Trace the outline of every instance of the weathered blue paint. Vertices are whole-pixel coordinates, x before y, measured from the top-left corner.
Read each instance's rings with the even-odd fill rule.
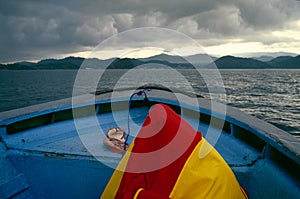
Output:
[[[19,116],[14,112],[6,115],[15,115],[8,118],[4,114],[0,115],[0,134],[1,138],[0,147],[0,198],[9,198],[13,197],[24,198],[98,198],[102,192],[113,171],[114,170],[106,165],[117,165],[122,155],[113,153],[102,145],[102,140],[105,136],[105,132],[112,127],[119,126],[127,130],[127,117],[128,111],[126,105],[123,109],[113,112],[109,112],[56,122],[21,131],[12,135],[6,135],[6,126],[31,118],[77,108],[96,105],[96,113],[103,104],[124,102],[128,101],[129,96],[114,99],[106,98],[99,99],[91,97],[92,101],[83,102],[75,105],[64,103],[60,106],[51,107],[51,104],[46,107],[41,106],[41,111],[33,112],[26,110]],[[162,103],[178,106],[183,110],[187,110],[225,120],[229,124],[228,131],[223,130],[219,136],[220,130],[205,123],[200,122],[196,115],[183,111],[182,116],[195,128],[202,132],[205,137],[209,128],[211,137],[220,137],[214,146],[224,158],[235,173],[240,182],[247,190],[252,198],[298,198],[300,194],[299,159],[299,140],[291,141],[291,137],[275,127],[227,106],[226,115],[211,111],[209,101],[203,99],[198,107],[187,103],[180,103],[172,98],[168,99],[166,91],[159,91],[154,98],[148,93],[148,99],[153,102]],[[148,106],[131,109],[132,122],[131,127],[132,137],[138,132],[148,112]],[[80,139],[74,121],[79,122],[81,134],[94,141],[96,137],[97,159],[91,155],[89,151]],[[99,125],[92,122],[94,117],[99,121]],[[258,140],[261,147],[254,146]],[[157,95],[164,97],[158,99]],[[254,138],[254,144],[250,142]],[[139,100],[143,98],[135,98]]]
[[[44,154],[34,154],[28,153],[22,154],[18,154],[18,152],[13,152],[9,157],[16,169],[23,172],[27,179],[30,186],[30,190],[35,198],[99,198],[107,183],[111,176],[113,169],[92,158],[83,159],[85,158],[67,157],[60,157],[59,155],[45,158]]]

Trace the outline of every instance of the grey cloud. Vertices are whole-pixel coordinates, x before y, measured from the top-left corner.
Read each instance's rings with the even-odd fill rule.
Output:
[[[212,33],[215,33],[225,35],[235,35],[239,34],[242,29],[244,29],[244,25],[243,21],[240,16],[240,10],[234,6],[223,6],[213,10],[201,13],[195,17],[198,23],[199,28],[205,29]]]
[[[113,14],[112,16],[114,20],[114,27],[120,32],[127,30],[131,28],[132,28],[133,24],[133,14],[127,13],[124,13],[120,14]]]
[[[117,33],[117,29],[113,26],[114,19],[112,17],[106,16],[102,16],[104,17],[97,17],[89,19],[88,19],[83,23],[79,26],[77,26],[73,36],[74,42],[75,40],[77,44],[84,46],[92,46],[96,44],[100,41],[112,35]]]
[[[251,41],[255,40],[268,43],[277,41],[273,38],[267,39],[268,31],[277,30],[287,27],[291,21],[299,20],[299,14],[300,2],[293,0],[268,0],[264,1],[254,0],[249,1],[239,0],[210,1],[202,0],[189,0],[185,1],[179,0],[166,1],[156,0],[116,0],[82,1],[78,0],[68,1],[42,0],[38,1],[28,0],[18,1],[0,1],[0,20],[1,24],[0,41],[0,62],[12,61],[24,59],[36,59],[54,56],[60,53],[68,54],[81,51],[87,48],[95,47],[98,43],[115,34],[133,28],[152,26],[171,28],[187,34],[193,38],[206,41],[208,43],[215,41],[219,42],[238,37],[242,39]]]
[[[290,17],[289,15],[289,11],[287,8],[280,6],[284,4],[283,3],[282,1],[272,0],[260,1],[256,0],[251,2],[247,1],[240,1],[236,4],[239,6],[240,12],[241,17],[247,24],[255,29],[265,29],[272,28],[280,26],[283,26],[286,21]]]
[[[80,47],[95,46],[100,41],[116,33],[116,29],[113,26],[113,18],[108,16],[95,16],[85,15],[81,13],[72,11],[66,8],[51,5],[47,6],[47,9],[42,6],[40,9],[35,3],[34,6],[25,6],[26,12],[15,8],[12,13],[2,12],[0,15],[0,19],[2,26],[2,30],[0,34],[0,53],[0,62],[27,59],[38,59],[44,53],[49,53],[48,56],[52,56],[59,52],[64,54],[74,52],[74,50],[81,51]],[[41,9],[46,11],[41,13]],[[32,11],[36,9],[36,13]]]

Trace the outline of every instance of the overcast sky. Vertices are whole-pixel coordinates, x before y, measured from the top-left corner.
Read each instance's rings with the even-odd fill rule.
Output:
[[[59,58],[70,55],[77,56],[84,56],[102,41],[116,34],[133,28],[146,27],[161,27],[176,30],[185,34],[197,41],[207,53],[219,56],[228,54],[237,55],[249,55],[253,52],[291,52],[300,54],[300,1],[294,0],[204,0],[98,0],[88,1],[72,0],[65,2],[57,0],[41,0],[37,1],[31,0],[0,0],[0,21],[1,25],[0,38],[0,63],[27,60],[36,60],[48,58]],[[106,57],[113,56],[113,53],[104,53]]]

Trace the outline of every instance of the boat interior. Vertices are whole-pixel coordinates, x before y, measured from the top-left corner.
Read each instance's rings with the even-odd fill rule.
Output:
[[[199,107],[185,103],[179,103],[171,97],[168,91],[148,89],[147,93],[148,97],[138,96],[132,99],[128,112],[128,93],[127,98],[113,97],[108,93],[102,94],[98,97],[93,95],[80,100],[70,105],[71,99],[38,105],[31,107],[15,110],[0,114],[0,152],[0,198],[99,198],[111,176],[122,157],[121,153],[114,153],[103,145],[103,140],[106,136],[106,132],[113,127],[120,127],[127,131],[128,127],[128,118],[130,118],[130,138],[128,142],[132,142],[142,125],[151,107],[157,103],[164,103],[168,105],[185,119],[211,143],[226,161],[235,174],[239,182],[249,193],[250,198],[296,198],[300,196],[299,174],[300,170],[299,151],[299,141],[290,135],[273,126],[228,106],[225,116],[220,117],[218,113],[214,113],[209,109],[211,101],[197,98],[200,103]]]

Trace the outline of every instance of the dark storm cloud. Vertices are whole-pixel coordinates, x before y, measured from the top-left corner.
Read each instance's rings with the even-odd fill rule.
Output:
[[[246,41],[257,40],[263,43],[268,31],[280,30],[289,26],[294,21],[299,20],[299,14],[300,3],[293,0],[268,0],[264,1],[254,0],[245,1],[241,0],[208,1],[190,0],[184,1],[180,0],[164,1],[159,0],[143,1],[139,0],[83,1],[76,0],[63,2],[42,0],[38,1],[28,0],[18,1],[0,1],[0,21],[1,25],[0,38],[0,62],[36,59],[80,52],[94,47],[103,40],[117,33],[133,28],[148,26],[164,27],[178,30],[196,39],[202,39],[206,42],[216,41],[221,42],[238,36]],[[276,39],[269,38],[267,42],[276,42]],[[251,36],[256,33],[256,38]]]
[[[59,3],[55,4],[40,1],[36,2],[26,1],[8,1],[6,2],[1,2],[0,9],[1,9],[0,18],[1,26],[0,41],[1,45],[0,50],[0,61],[10,61],[16,59],[39,59],[40,55],[50,56],[81,51],[83,47],[92,46],[104,39],[118,32],[113,26],[113,19],[111,16],[99,14],[100,15],[90,15],[70,9],[66,7],[62,7]]]

